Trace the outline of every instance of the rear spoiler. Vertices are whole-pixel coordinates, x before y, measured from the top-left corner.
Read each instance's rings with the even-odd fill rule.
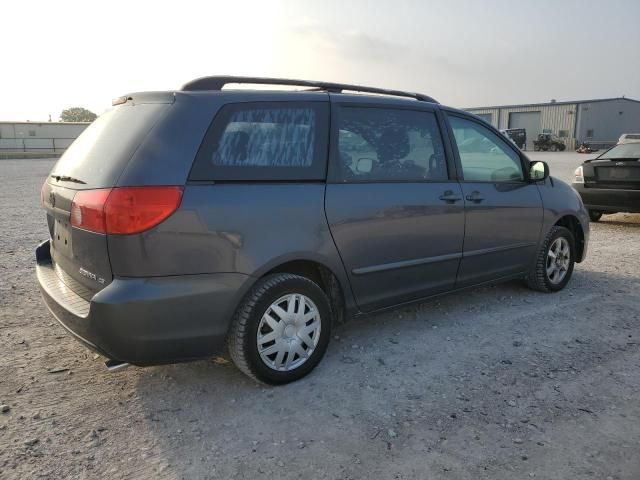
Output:
[[[132,105],[139,104],[171,104],[175,102],[175,93],[173,92],[159,91],[161,92],[140,92],[132,93],[117,97],[112,100],[112,106],[122,105],[129,103]]]

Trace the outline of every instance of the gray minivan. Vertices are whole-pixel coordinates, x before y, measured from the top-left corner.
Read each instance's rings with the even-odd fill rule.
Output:
[[[534,289],[550,293],[565,287],[575,264],[586,257],[590,221],[579,196],[570,186],[550,176],[545,162],[532,162],[496,129],[466,112],[442,106],[426,95],[341,84],[283,79],[208,77],[188,82],[180,91],[136,93],[121,97],[76,140],[55,165],[41,192],[51,238],[36,248],[38,278],[46,305],[59,322],[82,343],[107,358],[107,366],[162,364],[211,356],[227,347],[233,360],[244,373],[271,385],[297,380],[316,366],[326,352],[332,326],[351,317],[419,301],[440,294],[487,283],[522,278]],[[293,85],[305,90],[223,90],[230,83]]]

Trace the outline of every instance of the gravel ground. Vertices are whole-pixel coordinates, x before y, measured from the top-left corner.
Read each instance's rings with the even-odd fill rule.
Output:
[[[34,278],[34,246],[46,237],[45,219],[38,205],[40,185],[53,164],[50,160],[0,161],[0,406],[0,448],[0,479],[52,478],[299,478],[354,479],[358,478],[433,479],[639,479],[640,471],[640,215],[614,214],[593,225],[588,259],[578,266],[567,289],[551,295],[532,292],[515,282],[453,294],[409,308],[353,321],[338,330],[321,365],[306,379],[284,387],[270,388],[255,384],[222,359],[108,373],[100,360],[67,335],[44,308]],[[530,156],[548,160],[553,174],[567,180],[584,155],[540,153]]]

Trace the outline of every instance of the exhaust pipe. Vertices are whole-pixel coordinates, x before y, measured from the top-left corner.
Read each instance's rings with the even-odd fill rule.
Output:
[[[107,359],[104,363],[109,372],[112,372],[123,369],[130,366],[130,365],[131,364],[111,359]]]

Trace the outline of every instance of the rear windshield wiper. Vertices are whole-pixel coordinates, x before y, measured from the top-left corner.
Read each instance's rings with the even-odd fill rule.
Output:
[[[69,176],[52,174],[51,177],[58,181],[72,182],[74,183],[85,184],[87,183],[79,179]]]

